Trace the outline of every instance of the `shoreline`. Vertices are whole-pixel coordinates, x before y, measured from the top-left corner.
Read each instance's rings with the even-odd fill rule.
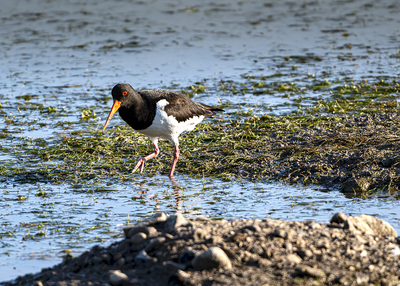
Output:
[[[158,213],[149,221],[124,228],[125,238],[105,248],[96,246],[77,257],[67,255],[63,262],[51,268],[44,269],[39,273],[22,276],[11,282],[0,283],[5,286],[20,285],[34,285],[38,286],[53,285],[202,285],[374,285],[398,285],[400,278],[398,270],[400,266],[400,239],[395,231],[388,223],[368,215],[353,217],[338,213],[333,216],[330,223],[324,224],[311,221],[303,222],[267,219],[263,220],[224,220],[214,221],[204,218],[188,221],[181,213],[167,217],[164,213]]]

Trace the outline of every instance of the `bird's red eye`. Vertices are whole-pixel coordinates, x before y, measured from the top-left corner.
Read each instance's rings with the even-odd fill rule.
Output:
[[[127,95],[127,91],[123,91],[122,93],[124,96]]]

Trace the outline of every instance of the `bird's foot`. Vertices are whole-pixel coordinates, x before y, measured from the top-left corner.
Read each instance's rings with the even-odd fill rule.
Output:
[[[145,165],[146,160],[145,158],[141,158],[135,166],[133,170],[130,172],[132,173],[136,172],[139,167],[140,167],[140,173],[142,173],[144,168],[144,163]]]
[[[177,184],[174,178],[175,177],[169,177],[172,184],[172,186],[177,186]]]

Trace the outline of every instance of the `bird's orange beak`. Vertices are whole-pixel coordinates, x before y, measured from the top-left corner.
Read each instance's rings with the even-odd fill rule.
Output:
[[[106,122],[102,130],[104,132],[107,126],[111,120],[117,110],[120,108],[121,102],[117,100],[114,100],[114,101],[113,105],[109,114]]]

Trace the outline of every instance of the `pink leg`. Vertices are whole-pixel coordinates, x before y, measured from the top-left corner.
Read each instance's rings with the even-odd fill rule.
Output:
[[[134,173],[140,166],[140,172],[142,172],[144,168],[144,164],[146,161],[156,157],[160,152],[159,147],[158,149],[157,143],[154,143],[154,152],[151,154],[145,157],[141,158],[135,166],[131,173]]]
[[[169,178],[173,178],[173,175],[177,161],[178,161],[179,155],[180,154],[178,146],[175,146],[175,149],[173,155],[174,156],[173,159],[171,169],[169,174]]]

